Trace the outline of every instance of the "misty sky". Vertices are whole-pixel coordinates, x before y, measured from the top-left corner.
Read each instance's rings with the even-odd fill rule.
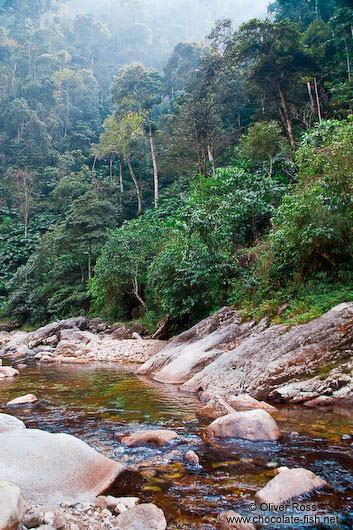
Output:
[[[154,18],[159,19],[163,16],[167,21],[168,15],[171,21],[176,18],[182,20],[184,14],[188,27],[193,26],[193,35],[187,35],[196,40],[203,39],[209,32],[215,21],[224,18],[231,18],[236,26],[243,22],[255,17],[265,17],[270,0],[97,0],[68,0],[67,5],[72,14],[81,13],[93,13],[108,24],[113,20],[118,23],[116,17],[120,10],[122,5],[129,7],[130,24],[145,22],[147,16],[152,23]]]

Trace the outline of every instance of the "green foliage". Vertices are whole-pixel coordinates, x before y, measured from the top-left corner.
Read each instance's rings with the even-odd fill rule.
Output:
[[[73,15],[79,2],[72,0],[66,15],[56,0],[3,0],[0,4],[0,244],[0,297],[9,316],[25,321],[40,322],[76,313],[103,312],[110,318],[130,318],[131,310],[139,306],[147,323],[165,314],[183,326],[228,302],[274,317],[283,301],[292,300],[287,321],[307,320],[338,300],[351,296],[345,279],[352,276],[352,117],[352,13],[349,0],[276,0],[270,7],[275,19],[253,19],[234,30],[230,19],[219,21],[208,36],[209,47],[189,40],[199,34],[192,26],[193,15],[207,23],[225,2],[196,0],[181,6],[168,1],[161,17],[151,1],[110,2],[108,17],[105,4],[90,1],[89,5],[101,18],[86,14]],[[175,42],[175,34],[183,34],[183,42]],[[304,306],[304,295],[310,300],[307,310]],[[324,286],[323,298],[319,293],[319,284]],[[167,54],[175,49],[167,63]]]
[[[285,321],[298,323],[318,316],[332,305],[351,299],[353,293],[351,289],[353,245],[353,203],[352,198],[353,174],[351,164],[353,153],[352,133],[353,119],[343,121],[330,120],[319,125],[309,134],[304,137],[296,157],[299,173],[299,181],[290,195],[285,196],[273,219],[274,226],[266,237],[266,242],[251,250],[252,256],[252,264],[241,272],[234,283],[235,292],[231,298],[234,304],[243,304],[248,307],[246,314],[254,314],[259,317],[266,313],[273,317],[283,303],[291,300],[291,307]]]
[[[261,174],[253,175],[241,167],[230,167],[217,172],[214,177],[207,178],[200,176],[191,181],[179,204],[172,198],[165,198],[157,210],[148,212],[139,218],[126,223],[111,236],[99,258],[91,288],[91,292],[99,307],[111,307],[111,316],[122,318],[139,302],[138,296],[142,298],[147,308],[159,313],[191,321],[224,303],[237,267],[235,252],[239,246],[253,242],[267,227],[285,188],[281,183]]]

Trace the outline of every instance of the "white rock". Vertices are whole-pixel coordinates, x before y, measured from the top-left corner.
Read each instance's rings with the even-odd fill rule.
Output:
[[[0,530],[16,530],[23,518],[25,513],[25,504],[20,489],[17,485],[7,482],[0,481]]]
[[[3,414],[1,412],[0,417],[0,433],[5,432],[17,430],[22,430],[26,428],[25,424],[22,421],[11,415]]]
[[[72,436],[65,434],[52,434],[38,430],[24,429],[26,430],[6,432],[0,434],[0,476],[5,480],[18,484],[26,501],[32,504],[54,504],[64,502],[75,503],[85,501],[90,502],[109,487],[124,469],[122,465],[107,458],[97,452],[82,441]]]

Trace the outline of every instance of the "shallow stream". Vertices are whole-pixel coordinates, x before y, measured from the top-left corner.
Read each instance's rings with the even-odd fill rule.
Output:
[[[335,522],[318,524],[272,524],[263,527],[273,530],[330,529],[349,530],[353,528],[353,448],[350,441],[342,442],[341,435],[353,433],[353,411],[348,409],[324,410],[311,410],[304,407],[284,407],[274,415],[283,434],[279,442],[256,443],[234,440],[214,446],[205,445],[200,438],[202,426],[194,414],[201,404],[195,396],[179,392],[174,386],[160,385],[148,379],[134,376],[133,367],[116,365],[62,366],[32,364],[16,379],[0,383],[1,404],[26,393],[35,393],[40,400],[35,405],[2,408],[1,412],[13,414],[24,421],[29,428],[38,428],[52,432],[64,432],[77,436],[105,455],[129,465],[159,456],[161,461],[136,472],[127,473],[115,483],[110,492],[117,496],[136,495],[144,502],[153,502],[163,509],[168,521],[168,530],[214,530],[217,513],[223,510],[234,510],[245,515],[272,515],[257,509],[252,513],[254,494],[274,476],[273,466],[303,467],[315,472],[334,486],[334,492],[322,492],[303,502],[315,506],[315,513],[335,516]],[[167,448],[123,448],[113,434],[149,428],[167,428],[178,432],[180,440]],[[191,448],[200,456],[201,466],[196,469],[183,461],[182,454]],[[173,449],[180,452],[179,462],[163,464],[163,457]]]

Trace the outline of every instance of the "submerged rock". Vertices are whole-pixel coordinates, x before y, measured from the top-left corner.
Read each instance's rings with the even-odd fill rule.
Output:
[[[163,511],[153,504],[142,504],[126,511],[117,517],[116,521],[118,530],[166,530],[167,524]]]
[[[17,430],[22,430],[26,428],[25,424],[20,420],[13,416],[5,414],[0,414],[0,433]]]
[[[120,440],[122,444],[128,447],[132,447],[150,444],[154,444],[160,447],[165,445],[171,441],[180,438],[176,432],[167,430],[148,430],[146,431],[138,431],[129,435],[116,435]]]
[[[255,498],[258,503],[263,503],[276,505],[283,504],[295,498],[326,487],[331,487],[327,482],[310,471],[303,468],[290,469],[286,468],[280,468],[278,475],[273,478],[266,486],[255,495]]]
[[[21,396],[12,400],[7,403],[7,406],[20,405],[25,404],[29,404],[37,402],[38,400],[36,396],[32,394],[26,394],[28,395]]]
[[[250,523],[242,522],[242,516],[234,511],[226,511],[220,513],[217,518],[216,526],[216,530],[256,530],[255,526]]]
[[[25,510],[25,504],[19,487],[12,483],[0,481],[0,530],[16,530],[18,527],[24,516]]]
[[[108,488],[124,469],[122,465],[101,455],[82,441],[72,436],[65,434],[51,434],[43,431],[26,429],[26,430],[7,432],[0,434],[0,476],[4,479],[18,484],[26,501],[33,503],[53,503],[68,502],[73,503],[93,499]]]
[[[265,411],[261,409],[247,411],[237,412],[218,418],[205,429],[203,435],[206,440],[212,440],[215,438],[238,438],[253,441],[274,441],[278,440],[281,434],[275,420]]]
[[[185,460],[192,464],[193,465],[199,465],[200,461],[199,457],[193,450],[189,451],[184,455]]]

